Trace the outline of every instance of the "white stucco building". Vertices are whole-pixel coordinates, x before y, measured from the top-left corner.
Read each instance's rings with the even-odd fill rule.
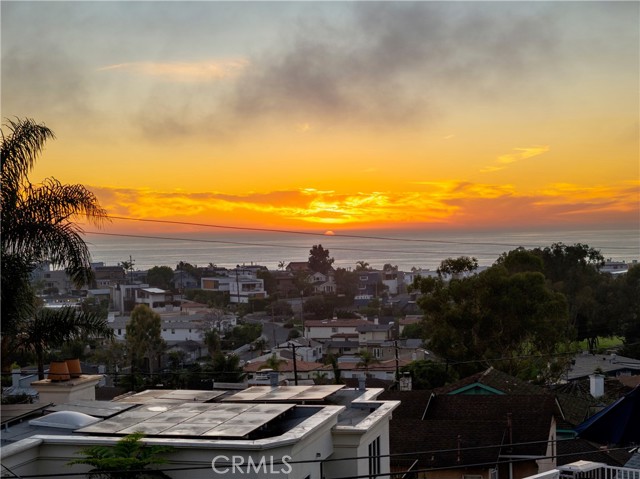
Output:
[[[146,391],[124,399],[115,406],[113,402],[96,404],[95,410],[112,412],[119,408],[118,412],[102,419],[89,416],[77,416],[78,406],[90,410],[90,404],[68,405],[74,414],[57,419],[50,414],[32,424],[25,422],[6,426],[5,435],[21,438],[14,442],[7,438],[1,450],[3,465],[15,475],[22,475],[86,473],[89,468],[83,465],[68,466],[82,447],[97,445],[110,446],[135,430],[145,433],[144,441],[148,444],[173,446],[173,451],[165,455],[167,462],[159,467],[170,477],[208,478],[222,476],[231,478],[314,479],[375,475],[379,478],[389,479],[389,419],[399,402],[376,400],[382,389],[364,390],[350,389],[335,386],[257,386],[229,396],[219,391]],[[34,435],[29,435],[28,428],[33,429]],[[67,421],[56,426],[56,421]]]

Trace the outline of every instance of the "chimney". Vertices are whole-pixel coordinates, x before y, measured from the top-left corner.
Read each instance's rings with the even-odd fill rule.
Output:
[[[373,323],[376,325],[380,324],[379,323],[379,319],[376,315],[373,319]]]
[[[361,392],[362,391],[366,390],[366,377],[364,376],[359,376],[358,379],[358,388]]]
[[[79,377],[72,378],[68,373],[68,368],[65,361],[60,363],[64,363],[67,374],[58,374],[54,375],[50,365],[49,374],[50,378],[32,382],[31,385],[38,392],[40,403],[52,403],[59,404],[68,403],[81,400],[86,400],[90,401],[95,400],[95,388],[98,383],[103,377],[102,375],[79,375]]]
[[[589,376],[590,380],[590,393],[594,398],[598,398],[604,395],[604,375],[596,373]]]

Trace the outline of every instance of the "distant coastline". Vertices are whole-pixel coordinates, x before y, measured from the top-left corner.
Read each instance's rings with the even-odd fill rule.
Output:
[[[629,262],[640,260],[640,231],[636,229],[605,229],[563,230],[546,228],[529,231],[439,231],[393,230],[340,231],[334,236],[268,232],[243,232],[213,231],[194,233],[179,232],[155,233],[134,233],[129,236],[87,233],[85,239],[89,245],[93,261],[113,265],[132,258],[138,271],[162,265],[175,267],[181,260],[201,267],[210,263],[226,267],[234,267],[239,264],[260,264],[276,270],[280,261],[305,261],[313,244],[321,244],[330,251],[337,267],[354,267],[357,261],[365,261],[375,268],[380,268],[386,263],[397,265],[402,271],[415,268],[435,269],[444,258],[464,255],[476,257],[481,265],[491,265],[502,253],[520,246],[527,248],[548,246],[556,242],[568,244],[583,243],[600,250],[606,259]]]

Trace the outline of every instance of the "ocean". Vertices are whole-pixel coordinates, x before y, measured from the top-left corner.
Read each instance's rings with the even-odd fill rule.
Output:
[[[357,262],[364,261],[374,268],[381,268],[387,262],[408,272],[411,268],[436,269],[443,259],[465,255],[476,257],[481,266],[490,266],[503,253],[521,246],[528,248],[549,246],[557,242],[568,244],[582,243],[598,249],[606,259],[630,262],[640,260],[640,232],[636,229],[546,230],[532,231],[410,231],[406,230],[362,231],[341,231],[334,236],[319,234],[302,234],[278,232],[215,230],[197,233],[151,233],[134,236],[116,235],[106,232],[84,234],[94,261],[113,266],[132,258],[135,270],[145,270],[155,266],[169,266],[173,268],[181,261],[197,266],[215,265],[230,268],[239,265],[259,264],[276,270],[280,262],[307,261],[312,245],[321,244],[335,260],[334,267],[355,268]]]

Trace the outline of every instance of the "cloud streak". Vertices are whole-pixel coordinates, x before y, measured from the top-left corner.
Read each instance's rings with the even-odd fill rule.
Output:
[[[501,155],[496,159],[496,164],[492,165],[486,166],[480,170],[481,173],[485,173],[499,171],[516,162],[543,154],[549,151],[549,146],[543,145],[534,146],[519,148],[514,148],[512,153]]]
[[[125,63],[105,66],[97,69],[100,71],[118,71],[136,75],[153,77],[172,82],[206,82],[235,77],[239,75],[246,69],[249,64],[248,60],[244,59],[230,59],[226,60],[190,62],[141,62]]]

